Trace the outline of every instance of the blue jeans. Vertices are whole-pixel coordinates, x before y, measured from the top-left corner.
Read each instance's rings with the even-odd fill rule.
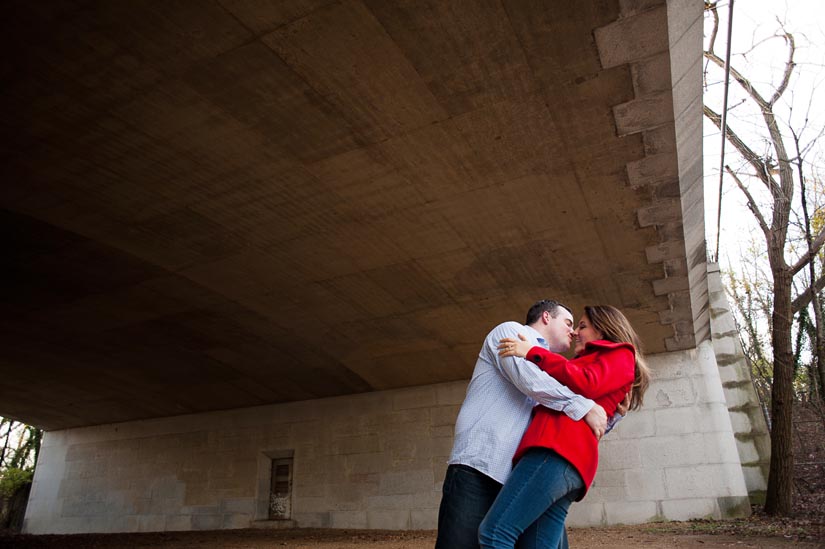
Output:
[[[442,498],[439,510],[436,549],[479,549],[479,527],[502,488],[501,484],[473,468],[465,465],[449,465],[442,489]],[[558,549],[568,549],[566,532],[558,545]]]
[[[532,448],[520,459],[508,480],[500,492],[479,529],[480,547],[492,549],[513,548],[519,541],[519,548],[529,549],[558,547],[564,536],[564,522],[570,505],[584,493],[584,483],[576,469],[565,459],[552,450],[543,448]]]
[[[473,468],[465,465],[449,465],[444,481],[438,519],[438,533],[435,548],[440,549],[478,549],[478,528],[502,487],[501,484]]]

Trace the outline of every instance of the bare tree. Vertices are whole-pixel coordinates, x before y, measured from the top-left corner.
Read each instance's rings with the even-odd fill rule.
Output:
[[[799,153],[792,157],[786,146],[786,140],[774,111],[778,101],[786,94],[796,66],[794,59],[796,44],[794,36],[779,24],[780,30],[775,37],[783,40],[787,48],[787,57],[777,85],[772,86],[772,93],[763,95],[749,78],[729,63],[730,76],[744,92],[746,101],[757,107],[761,120],[762,136],[756,140],[726,124],[724,136],[745,163],[739,170],[725,165],[725,171],[743,194],[747,204],[763,235],[772,282],[771,341],[773,361],[773,375],[771,397],[771,460],[765,509],[768,514],[788,515],[791,511],[793,471],[792,422],[794,367],[794,346],[792,340],[794,314],[809,304],[817,289],[825,288],[825,279],[811,278],[812,290],[794,300],[793,287],[795,275],[809,268],[825,242],[825,227],[808,238],[806,250],[797,257],[791,257],[788,236],[795,191],[794,165],[800,158]],[[713,22],[713,29],[704,56],[709,64],[725,69],[726,62],[714,50],[719,21],[716,2],[707,2],[705,6]],[[706,104],[702,112],[722,131],[722,116]]]
[[[772,360],[762,328],[765,319],[770,317],[772,306],[767,277],[758,264],[757,250],[750,248],[748,257],[742,259],[748,264],[740,264],[739,272],[729,271],[725,273],[727,294],[734,305],[732,312],[739,331],[740,342],[751,371],[751,375],[761,403],[769,402],[773,371]]]
[[[14,420],[4,418],[0,418],[0,432],[3,428],[7,428],[4,434],[0,434],[0,438],[4,439],[0,448],[0,470],[5,465],[11,439],[14,432],[15,426]]]
[[[821,293],[822,289],[816,287],[825,281],[825,275],[817,276],[816,268],[818,263],[823,273],[821,253],[813,250],[813,238],[812,233],[818,227],[821,231],[822,223],[815,223],[809,211],[808,205],[805,173],[803,160],[805,152],[800,142],[800,135],[792,129],[792,134],[796,152],[796,168],[801,191],[801,201],[803,216],[802,224],[807,246],[808,254],[811,259],[808,264],[809,282],[806,287],[792,303],[793,309],[801,312],[805,311],[809,300],[812,306],[814,317],[814,323],[808,323],[814,358],[811,365],[811,377],[810,382],[812,395],[818,395],[820,400],[825,401],[825,338],[825,313]]]
[[[43,431],[39,428],[21,423],[8,418],[0,417],[0,466],[0,480],[8,469],[33,470],[36,464],[42,438]]]

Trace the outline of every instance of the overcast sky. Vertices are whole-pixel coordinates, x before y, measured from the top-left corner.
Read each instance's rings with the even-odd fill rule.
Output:
[[[784,39],[771,37],[780,31],[779,19],[787,31],[794,35],[796,42],[795,62],[797,66],[788,91],[774,110],[784,128],[790,119],[794,127],[800,129],[808,115],[808,128],[803,135],[803,142],[809,141],[819,133],[825,124],[825,8],[824,0],[736,0],[734,6],[731,65],[750,78],[763,97],[769,98],[780,80],[789,53]],[[750,230],[757,230],[751,214],[746,210],[744,199],[732,180],[726,177],[723,184],[720,262],[723,269],[738,261],[740,249]],[[716,226],[721,142],[719,131],[706,119],[704,128],[705,198],[708,249],[713,253],[716,245]],[[758,137],[754,138],[754,128],[765,134],[762,117],[748,102],[740,103],[744,96],[737,84],[731,81],[728,124],[757,152],[765,151],[765,143]],[[723,84],[720,70],[709,74],[705,103],[721,113]],[[728,3],[719,2],[720,26],[715,48],[717,54],[724,57],[727,34]],[[825,137],[820,144],[806,157],[821,170],[825,165]],[[725,153],[726,163],[735,168],[745,164],[728,142]],[[793,147],[789,131],[786,147]],[[710,29],[706,22],[706,41]],[[760,240],[762,233],[754,233]]]

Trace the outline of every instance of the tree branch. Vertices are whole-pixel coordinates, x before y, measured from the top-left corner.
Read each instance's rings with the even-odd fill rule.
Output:
[[[804,218],[804,232],[808,248],[807,253],[800,257],[796,264],[791,267],[792,276],[796,274],[805,265],[809,266],[811,282],[815,279],[815,268],[813,259],[825,242],[825,226],[821,227],[817,236],[812,239],[811,232],[811,222],[807,207],[807,197],[805,179],[802,171],[803,167],[803,155],[800,149],[800,137],[794,129],[790,128],[793,137],[797,155],[796,158],[800,188],[801,202]],[[818,327],[821,315],[817,309],[816,321]],[[816,307],[818,307],[818,301],[814,295],[813,301]]]
[[[726,128],[725,136],[728,140],[754,169],[757,175],[772,193],[778,189],[778,185],[771,176],[761,156],[756,153],[746,144],[739,137],[728,125]],[[703,112],[706,117],[712,121],[721,132],[721,116],[706,105],[703,105]]]
[[[748,78],[747,78],[732,66],[729,67],[730,73],[745,91],[750,95],[763,111],[770,110],[779,98],[783,95],[787,88],[795,66],[793,59],[795,52],[795,40],[792,34],[785,32],[781,35],[789,45],[789,54],[783,72],[783,78],[770,100],[766,100],[755,88]],[[723,69],[726,66],[724,60],[714,53],[711,47],[710,49],[704,52],[704,57]]]
[[[710,11],[713,17],[714,22],[709,41],[708,47],[708,51],[712,53],[714,51],[715,41],[718,33],[719,21],[719,17],[717,7],[718,2],[705,2],[705,10]]]
[[[790,209],[793,192],[792,172],[782,137],[776,122],[772,108],[774,104],[786,90],[795,65],[793,58],[795,51],[795,43],[793,37],[790,33],[784,32],[783,36],[789,45],[789,57],[785,65],[782,81],[775,91],[770,101],[766,101],[754,87],[748,78],[740,73],[732,66],[728,67],[732,76],[754,101],[760,109],[776,153],[779,170],[780,185],[776,185],[766,168],[767,166],[762,167],[765,177],[760,177],[768,184],[774,199],[774,229],[783,231],[784,219]],[[722,69],[726,66],[724,61],[711,51],[705,51],[704,56]],[[768,178],[774,183],[772,187],[768,182]]]
[[[727,164],[724,168],[734,180],[739,188],[746,196],[749,208],[755,217],[767,240],[769,240],[770,233],[770,229],[761,213],[755,200],[746,187],[735,173],[731,169]]]
[[[795,51],[795,41],[793,35],[783,30],[783,35],[786,41],[789,45],[789,54],[788,59],[785,65],[783,77],[782,81],[775,91],[775,92],[769,102],[771,108],[783,94],[787,88],[788,85],[795,66],[793,59]]]
[[[740,73],[731,65],[729,69],[732,76],[757,104],[761,110],[770,110],[770,105],[754,87],[750,81]],[[724,69],[725,65],[724,60],[714,53],[713,52],[705,51],[703,56],[708,59],[721,68]]]
[[[822,274],[818,280],[792,301],[792,311],[794,314],[809,304],[813,297],[814,292],[821,292],[825,287],[825,274]]]
[[[791,268],[791,273],[794,275],[813,259],[825,243],[825,227],[823,227],[815,238],[811,243],[810,248],[807,253],[802,256]]]

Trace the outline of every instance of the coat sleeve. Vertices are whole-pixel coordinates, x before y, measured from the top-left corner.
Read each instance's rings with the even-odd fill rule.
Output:
[[[633,353],[630,349],[623,347],[596,351],[568,361],[564,356],[556,354],[539,347],[533,347],[525,358],[539,365],[541,369],[567,386],[576,393],[591,399],[600,397],[625,386],[633,381],[635,368],[635,358]]]
[[[499,357],[497,346],[501,338],[506,337],[517,338],[519,325],[511,322],[499,325],[489,334],[484,343],[482,352],[505,379],[517,388],[520,392],[546,407],[563,413],[575,421],[582,419],[596,403],[586,397],[576,394],[557,380],[540,369],[536,364],[517,357],[511,357],[503,358]]]

